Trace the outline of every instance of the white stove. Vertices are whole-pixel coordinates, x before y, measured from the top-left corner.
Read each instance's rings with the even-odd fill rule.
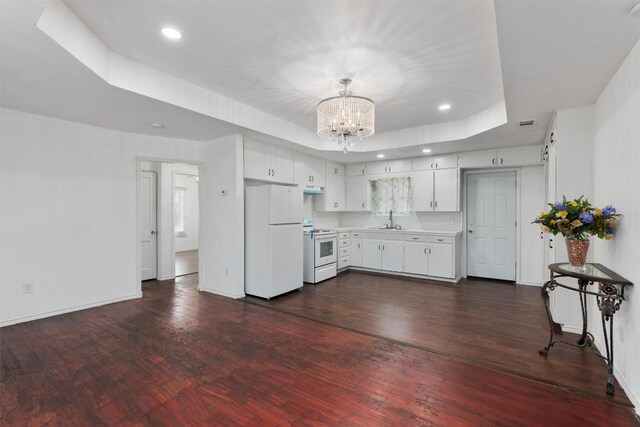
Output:
[[[315,284],[333,277],[337,276],[337,231],[331,230],[313,229],[313,226],[304,226],[304,282]]]

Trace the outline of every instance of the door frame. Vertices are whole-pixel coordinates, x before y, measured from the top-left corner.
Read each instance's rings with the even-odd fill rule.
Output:
[[[172,205],[174,209],[171,209],[171,224],[175,229],[175,206],[174,206],[176,190],[176,175],[186,175],[193,176],[193,174],[186,170],[174,169],[172,172]],[[173,278],[176,277],[175,271],[176,237],[174,232],[171,242],[172,264]],[[198,252],[200,249],[200,207],[200,183],[198,179],[198,225],[197,248]],[[179,162],[197,166],[198,166],[198,174],[194,176],[199,178],[201,167],[195,163],[187,162]],[[198,259],[198,271],[200,266],[200,259]]]
[[[496,173],[507,172],[515,172],[516,187],[515,202],[516,231],[515,236],[516,253],[515,254],[515,283],[520,284],[520,269],[521,263],[520,257],[521,251],[520,244],[521,222],[522,220],[521,215],[520,200],[521,196],[520,173],[520,168],[490,168],[492,169],[463,170],[462,209],[463,214],[462,223],[463,230],[462,231],[461,253],[462,263],[461,274],[463,278],[467,278],[468,252],[468,230],[467,226],[468,214],[468,176],[471,175]]]
[[[140,238],[141,228],[141,206],[140,202],[141,190],[141,165],[143,161],[157,162],[162,163],[183,163],[198,166],[198,176],[200,177],[204,169],[204,162],[187,159],[140,156],[136,156],[135,161],[135,179],[136,217],[136,283],[137,297],[143,297],[141,275],[141,268],[142,264],[141,259],[142,254]],[[203,260],[206,259],[204,251],[204,220],[205,216],[204,191],[205,186],[203,180],[199,180],[198,204],[199,208],[198,235],[198,269],[202,271]],[[169,279],[175,279],[175,238],[172,238],[173,266],[173,276]],[[203,272],[199,271],[197,290],[199,290],[203,281]],[[173,225],[173,209],[170,210],[171,222]],[[161,179],[157,179],[156,186],[159,187]],[[160,233],[156,233],[156,240]],[[160,214],[157,209],[157,216]]]

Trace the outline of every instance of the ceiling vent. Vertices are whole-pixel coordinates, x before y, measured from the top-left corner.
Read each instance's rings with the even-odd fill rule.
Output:
[[[520,121],[519,124],[520,127],[533,126],[535,124],[535,120],[526,120],[524,121]]]

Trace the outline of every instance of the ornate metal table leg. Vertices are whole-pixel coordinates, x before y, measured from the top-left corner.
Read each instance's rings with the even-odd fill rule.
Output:
[[[578,280],[580,302],[581,306],[583,325],[582,333],[580,337],[576,343],[580,346],[584,346],[588,343],[587,334],[588,336],[587,329],[588,317],[587,310],[587,295],[584,293],[586,289],[590,282],[583,279]]]
[[[539,354],[546,356],[553,345],[554,331],[554,322],[550,311],[549,304],[549,291],[553,291],[555,288],[553,280],[550,280],[543,285],[542,290],[542,294],[549,323],[549,328],[550,332],[548,345],[539,351]]]
[[[601,312],[604,339],[606,351],[606,359],[608,367],[608,373],[606,391],[607,395],[614,395],[614,364],[613,341],[613,314],[619,309],[621,301],[621,297],[616,286],[608,284],[600,284],[600,293],[604,295],[597,297],[598,307]],[[607,332],[607,321],[610,324]]]

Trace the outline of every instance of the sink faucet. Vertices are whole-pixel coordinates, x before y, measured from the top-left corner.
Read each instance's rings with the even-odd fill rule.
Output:
[[[388,228],[394,229],[393,220],[393,212],[394,211],[390,210],[389,215],[389,223],[390,221]]]

